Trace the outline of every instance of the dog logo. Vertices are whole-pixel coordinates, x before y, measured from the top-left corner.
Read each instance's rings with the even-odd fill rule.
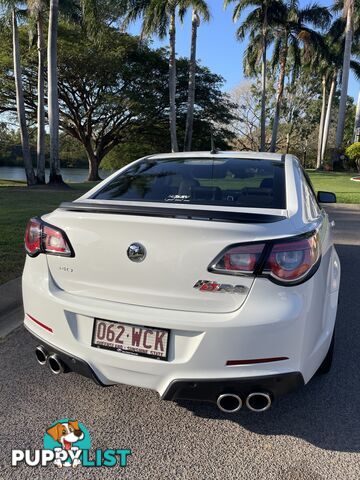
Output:
[[[59,468],[66,467],[70,467],[75,468],[80,466],[85,467],[116,467],[123,468],[127,466],[128,462],[128,457],[132,455],[131,449],[127,448],[108,448],[104,449],[98,448],[91,452],[91,440],[90,435],[86,427],[77,420],[66,418],[57,421],[51,424],[46,430],[44,436],[44,447],[41,449],[12,449],[11,454],[11,466],[16,467],[22,464],[31,467],[42,466],[40,467],[55,466]]]
[[[90,437],[89,433],[83,425],[76,420],[67,419],[56,422],[47,429],[44,439],[44,448],[54,450],[55,454],[54,464],[59,468],[72,466],[74,468],[82,464],[81,458],[82,450],[90,448]]]

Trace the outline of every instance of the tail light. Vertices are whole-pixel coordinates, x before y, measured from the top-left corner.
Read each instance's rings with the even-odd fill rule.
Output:
[[[308,274],[318,262],[320,255],[320,247],[317,235],[299,240],[277,243],[273,245],[264,268],[264,272],[269,272],[274,279],[281,282],[289,282],[298,281],[307,276]]]
[[[258,243],[233,245],[224,250],[208,267],[208,271],[221,274],[236,275],[266,276],[276,283],[291,285],[298,284],[306,280],[317,270],[320,260],[320,244],[317,232],[312,233],[292,238]]]
[[[41,247],[41,221],[35,218],[31,218],[28,222],[25,233],[25,247],[26,251],[30,256],[34,256],[40,253]]]
[[[263,251],[265,246],[265,242],[260,244],[250,244],[233,246],[226,250],[216,262],[214,269],[219,273],[229,273],[233,272],[238,274],[243,273],[253,273]]]
[[[33,218],[28,221],[25,233],[25,249],[28,255],[34,257],[41,253],[70,257],[75,256],[73,250],[65,232],[59,228],[42,221],[40,218]]]

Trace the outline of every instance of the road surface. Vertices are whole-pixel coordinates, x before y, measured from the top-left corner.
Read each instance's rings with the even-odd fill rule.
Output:
[[[342,265],[342,279],[334,366],[329,376],[314,378],[307,386],[296,393],[278,399],[271,410],[263,414],[256,414],[243,410],[233,415],[222,414],[214,406],[189,402],[178,404],[160,401],[156,393],[123,385],[107,388],[98,387],[89,380],[73,374],[54,376],[36,363],[33,352],[34,344],[27,332],[20,328],[0,344],[1,369],[0,374],[0,479],[11,479],[101,479],[202,479],[327,480],[332,479],[359,480],[360,474],[360,211],[339,206],[328,209],[336,222],[336,242]],[[90,430],[93,448],[129,448],[133,451],[127,468],[91,469],[83,467],[70,471],[59,470],[52,465],[46,468],[22,466],[13,469],[10,465],[10,452],[12,448],[41,448],[44,431],[53,421],[70,416],[79,420]]]

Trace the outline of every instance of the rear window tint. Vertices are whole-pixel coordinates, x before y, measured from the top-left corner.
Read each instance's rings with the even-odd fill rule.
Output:
[[[284,164],[277,161],[229,158],[211,159],[182,158],[180,159],[148,159],[131,166],[113,179],[92,197],[97,199],[145,202],[159,202],[169,204],[188,204],[286,209]]]

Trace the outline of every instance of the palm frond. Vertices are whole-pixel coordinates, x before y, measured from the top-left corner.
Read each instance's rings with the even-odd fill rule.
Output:
[[[201,16],[204,21],[209,21],[211,16],[209,6],[206,0],[189,0],[185,2],[185,7],[187,3],[188,4],[187,8],[192,8],[197,14]],[[181,3],[183,3],[181,0],[180,3],[179,7],[181,7]]]
[[[280,59],[280,54],[282,47],[283,41],[282,37],[279,37],[275,39],[272,57],[271,60],[271,68],[274,70],[278,67]]]
[[[330,10],[326,7],[321,6],[317,3],[313,3],[299,10],[298,19],[299,23],[309,23],[315,27],[324,28],[328,27],[331,21],[332,17]]]
[[[350,61],[350,66],[357,80],[360,81],[360,62],[353,60]]]

